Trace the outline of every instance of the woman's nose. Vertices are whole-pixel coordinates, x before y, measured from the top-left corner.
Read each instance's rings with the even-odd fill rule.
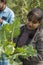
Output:
[[[30,23],[29,22],[29,26],[32,26],[34,24]]]

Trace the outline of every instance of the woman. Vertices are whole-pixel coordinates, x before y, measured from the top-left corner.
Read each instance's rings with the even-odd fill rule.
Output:
[[[42,21],[43,23],[43,13],[39,8],[35,8],[33,9],[29,12],[27,16],[27,20],[25,25],[21,27],[21,32],[19,36],[13,41],[16,42],[17,46],[22,47],[23,45],[27,45],[32,44],[33,46],[37,51],[37,55],[38,56],[34,57],[31,58],[30,56],[28,61],[25,59],[20,59],[23,61],[23,65],[43,65],[43,26],[40,24],[43,24]]]

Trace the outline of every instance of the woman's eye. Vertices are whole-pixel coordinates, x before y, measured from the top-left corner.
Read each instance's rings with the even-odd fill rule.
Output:
[[[38,22],[36,21],[31,22],[35,24]]]

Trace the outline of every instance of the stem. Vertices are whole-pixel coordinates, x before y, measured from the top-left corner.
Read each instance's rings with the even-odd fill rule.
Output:
[[[7,40],[5,30],[4,32],[4,40]]]
[[[12,43],[13,41],[13,39],[14,27],[13,28],[11,38]]]

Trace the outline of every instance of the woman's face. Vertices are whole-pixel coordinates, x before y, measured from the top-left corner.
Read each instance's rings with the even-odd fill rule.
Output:
[[[28,21],[27,19],[27,28],[31,30],[33,30],[37,28],[39,27],[37,26],[41,25],[37,22],[33,23],[32,21]]]

